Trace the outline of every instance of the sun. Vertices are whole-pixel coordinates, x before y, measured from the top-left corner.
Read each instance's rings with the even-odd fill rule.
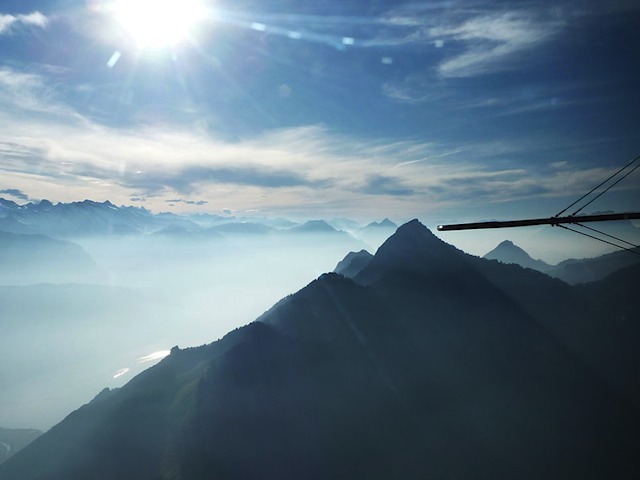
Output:
[[[113,9],[115,16],[119,22],[135,42],[137,47],[143,49],[173,46],[186,40],[194,27],[204,16],[205,10],[203,0],[116,0],[113,4]]]

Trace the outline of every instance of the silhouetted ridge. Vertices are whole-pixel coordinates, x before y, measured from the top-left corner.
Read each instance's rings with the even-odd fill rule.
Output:
[[[365,229],[370,228],[384,228],[388,229],[397,228],[397,225],[393,222],[387,218],[385,218],[380,222],[375,222],[375,221],[370,223],[364,227]]]
[[[337,273],[324,274],[293,295],[284,298],[252,324],[236,330],[211,345],[186,350],[174,349],[168,358],[139,375],[118,391],[108,392],[71,415],[0,468],[1,480],[118,479],[326,479],[378,479],[401,478],[458,479],[636,478],[640,463],[637,455],[640,401],[633,395],[638,376],[637,327],[608,316],[608,310],[563,283],[533,271],[469,256],[442,242],[416,220],[400,227],[383,245],[355,281]]]
[[[616,271],[640,262],[640,255],[625,251],[618,250],[611,253],[605,254],[594,258],[578,259],[569,259],[549,268],[548,274],[559,278],[570,284],[586,283],[603,279],[609,275]],[[640,249],[636,248],[636,253],[640,253]]]
[[[292,232],[303,233],[327,233],[331,234],[338,233],[336,229],[323,220],[309,220],[303,224],[292,228],[291,229]]]
[[[358,252],[349,252],[345,258],[338,263],[334,270],[335,272],[350,278],[355,278],[368,264],[373,257],[369,252],[363,249]]]
[[[551,266],[540,260],[534,260],[526,251],[519,247],[509,240],[505,240],[499,244],[496,248],[485,254],[483,258],[493,260],[497,260],[503,263],[508,263],[517,264],[527,268],[535,269],[546,273]]]
[[[19,205],[16,203],[10,200],[5,199],[0,197],[0,212],[2,208],[3,209],[11,210],[18,209]]]
[[[556,265],[551,265],[541,260],[535,260],[525,251],[506,239],[484,256],[484,258],[499,261],[506,264],[517,264],[525,268],[530,268],[562,280],[572,285],[597,281],[618,270],[634,264],[640,262],[640,256],[624,251],[617,251],[592,258],[576,259],[565,260]]]
[[[395,233],[384,242],[364,270],[357,275],[356,281],[363,284],[375,283],[385,272],[393,271],[432,276],[442,273],[448,275],[454,274],[466,265],[463,258],[465,254],[436,237],[431,231],[415,219],[397,228]]]

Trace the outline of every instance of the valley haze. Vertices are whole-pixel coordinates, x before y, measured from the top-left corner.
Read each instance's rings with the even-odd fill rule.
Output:
[[[640,451],[638,325],[640,221],[594,224],[604,239],[622,242],[629,252],[561,228],[543,226],[503,230],[436,232],[436,225],[639,211],[640,207],[640,5],[639,1],[393,0],[1,0],[0,15],[0,480],[271,478],[582,478],[640,478],[637,459],[630,452]]]
[[[238,217],[227,214],[155,214],[143,208],[87,200],[65,204],[46,201],[19,203],[0,198],[0,303],[3,307],[2,361],[16,367],[3,371],[0,399],[7,408],[1,410],[0,423],[3,427],[48,429],[76,406],[89,400],[104,387],[119,387],[157,360],[144,360],[148,355],[167,351],[174,346],[193,346],[207,343],[253,320],[279,300],[322,274],[334,270],[347,274],[365,266],[377,249],[395,230],[397,225],[388,219],[364,224],[345,218],[296,222],[282,218]],[[615,261],[603,273],[611,273],[636,259],[624,251],[612,254]],[[584,273],[569,278],[570,283],[604,278]],[[43,404],[42,390],[49,392]]]
[[[101,388],[120,386],[153,363],[141,360],[147,355],[168,350],[175,345],[190,346],[205,344],[256,318],[278,300],[296,290],[324,272],[331,271],[347,251],[366,249],[373,250],[395,231],[396,225],[387,220],[384,225],[363,225],[336,218],[333,224],[350,223],[353,234],[335,228],[325,221],[294,222],[283,219],[237,218],[233,216],[156,214],[138,207],[118,207],[109,202],[82,201],[66,204],[43,201],[22,205],[0,198],[0,301],[2,311],[1,363],[14,366],[2,371],[0,401],[5,406],[0,413],[0,426],[48,429],[78,405],[91,399]]]
[[[11,480],[70,478],[264,478],[387,478],[395,473],[405,478],[497,477],[510,478],[634,478],[640,466],[636,453],[640,420],[639,360],[636,346],[640,335],[634,287],[640,277],[640,264],[631,265],[599,281],[574,287],[530,269],[471,256],[440,240],[415,219],[403,225],[372,255],[349,255],[341,265],[353,264],[348,277],[337,273],[324,273],[299,291],[283,298],[254,322],[234,330],[216,342],[196,348],[172,348],[168,357],[118,389],[106,389],[0,466],[0,478]]]

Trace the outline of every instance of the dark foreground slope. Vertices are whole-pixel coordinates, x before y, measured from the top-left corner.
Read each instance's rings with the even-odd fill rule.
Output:
[[[9,429],[0,427],[0,464],[2,463],[30,443],[42,434],[42,432],[34,429]]]
[[[257,321],[206,347],[173,351],[169,357],[118,391],[104,392],[0,467],[0,479],[99,479],[412,478],[459,479],[546,478],[636,478],[639,471],[639,404],[623,378],[632,376],[639,358],[625,342],[623,352],[610,345],[618,335],[635,335],[635,329],[621,326],[611,335],[606,303],[591,302],[584,293],[536,272],[471,257],[438,240],[416,220],[399,228],[354,279],[328,273],[279,303]],[[597,347],[601,337],[612,352]]]

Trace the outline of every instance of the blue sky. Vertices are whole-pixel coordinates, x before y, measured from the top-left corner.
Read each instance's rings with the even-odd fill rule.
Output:
[[[154,211],[251,212],[292,217],[419,218],[428,223],[552,215],[640,153],[640,93],[637,88],[640,69],[640,5],[635,1],[589,2],[569,1],[422,1],[207,1],[183,39],[172,45],[141,46],[135,32],[124,26],[109,0],[4,0],[0,5],[0,187],[5,197],[18,200],[47,198],[55,202],[89,199],[146,207]],[[638,210],[640,179],[632,174],[619,189],[598,201],[593,210]],[[178,12],[185,2],[165,1]]]

